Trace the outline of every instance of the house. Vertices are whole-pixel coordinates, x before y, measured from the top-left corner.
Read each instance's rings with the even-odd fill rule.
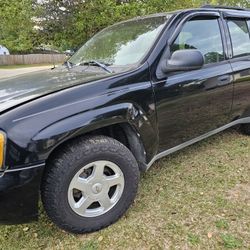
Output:
[[[1,45],[0,46],[0,55],[9,55],[10,54],[8,49],[5,47]]]

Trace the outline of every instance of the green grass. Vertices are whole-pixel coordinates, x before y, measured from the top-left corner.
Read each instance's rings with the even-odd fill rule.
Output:
[[[192,244],[193,245],[198,245],[200,242],[199,236],[194,234],[189,233],[188,236],[188,242]]]
[[[236,238],[232,235],[228,234],[222,234],[221,237],[223,241],[224,247],[227,248],[231,249],[234,248],[238,248],[242,247],[242,240]]]
[[[51,64],[45,63],[47,64],[35,64],[27,65],[23,64],[17,65],[0,65],[0,69],[11,69],[26,68],[34,67],[47,66],[53,66],[52,62]]]
[[[31,224],[12,226],[0,226],[0,249],[86,249],[90,250],[99,249],[250,249],[250,137],[242,135],[233,130],[229,130],[171,155],[154,164],[148,172],[142,175],[138,195],[133,205],[122,219],[113,225],[99,232],[80,236],[69,234],[58,229],[46,216],[41,206],[40,208],[41,215],[39,221]]]
[[[229,229],[229,225],[227,221],[224,219],[219,219],[219,220],[215,222],[216,227],[219,229],[224,229],[228,230]]]

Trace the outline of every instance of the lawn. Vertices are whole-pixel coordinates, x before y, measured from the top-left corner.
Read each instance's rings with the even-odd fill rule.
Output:
[[[79,236],[66,233],[60,230],[50,222],[41,207],[41,215],[38,223],[14,226],[0,226],[0,249],[12,249],[250,249],[250,137],[244,136],[233,130],[229,130],[171,155],[154,164],[148,172],[142,175],[137,199],[124,217],[117,223],[99,232]]]

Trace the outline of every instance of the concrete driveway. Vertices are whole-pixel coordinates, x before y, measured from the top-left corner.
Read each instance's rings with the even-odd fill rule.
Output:
[[[52,65],[50,66],[46,66],[30,67],[25,68],[9,69],[0,69],[0,79],[11,77],[24,74],[27,73],[38,71],[46,69],[49,69],[53,67]]]

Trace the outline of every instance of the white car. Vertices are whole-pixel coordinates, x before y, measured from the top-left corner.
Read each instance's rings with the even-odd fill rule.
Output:
[[[1,45],[0,46],[0,55],[9,55],[10,54],[8,49],[5,47]]]

